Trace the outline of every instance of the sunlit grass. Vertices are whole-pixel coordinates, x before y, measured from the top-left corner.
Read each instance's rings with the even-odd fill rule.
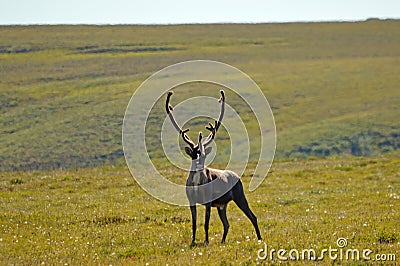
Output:
[[[46,264],[95,265],[142,264],[156,265],[217,264],[256,264],[258,249],[264,246],[257,242],[250,222],[233,203],[229,205],[228,216],[231,225],[226,244],[219,244],[223,230],[216,211],[212,210],[209,247],[202,246],[204,208],[199,208],[198,245],[190,250],[191,225],[189,208],[170,206],[154,199],[139,188],[126,168],[98,165],[124,165],[121,141],[122,118],[131,95],[140,84],[153,73],[166,66],[186,60],[205,59],[221,61],[239,68],[256,81],[271,104],[277,128],[277,157],[282,159],[273,165],[272,171],[259,189],[247,194],[251,207],[257,216],[264,241],[272,248],[314,248],[319,251],[334,244],[339,237],[345,237],[352,248],[371,248],[374,253],[398,254],[400,234],[398,230],[399,212],[399,128],[400,40],[398,20],[351,23],[312,23],[236,25],[124,26],[48,26],[0,27],[0,209],[0,264]],[[148,131],[149,143],[154,162],[162,166],[161,173],[173,182],[184,184],[186,173],[166,166],[158,137],[157,125],[164,119],[163,103],[161,99],[152,114],[155,118]],[[243,103],[227,91],[230,103],[238,107],[249,132],[256,132],[257,125]],[[220,152],[229,140],[222,130],[216,140]],[[188,91],[178,89],[174,100],[191,96],[197,88]],[[214,165],[223,167],[229,154],[220,153]],[[243,177],[244,184],[248,185],[254,165],[250,164]],[[191,135],[203,129],[203,125],[193,125]],[[254,136],[251,145],[254,154],[258,138]],[[343,157],[317,160],[317,156]],[[51,171],[33,171],[37,168],[58,169]],[[351,155],[371,156],[371,158],[352,158]],[[215,97],[213,90],[201,92]],[[25,170],[25,172],[4,172],[4,170]],[[321,264],[331,265],[331,260],[325,259]]]
[[[104,167],[94,169],[62,171],[32,171],[1,174],[0,205],[2,212],[0,219],[0,264],[7,264],[135,264],[180,265],[189,263],[206,264],[210,261],[218,265],[234,263],[256,264],[257,250],[265,246],[257,242],[253,227],[241,211],[232,202],[228,208],[228,218],[231,225],[226,244],[220,244],[223,228],[216,211],[212,210],[210,229],[210,244],[207,248],[201,244],[204,239],[203,224],[204,208],[199,206],[197,246],[189,249],[191,231],[190,212],[187,207],[171,206],[158,201],[140,189],[126,168]],[[329,246],[336,247],[336,240],[340,237],[346,238],[351,248],[370,248],[375,253],[398,254],[400,234],[398,230],[399,210],[399,160],[387,158],[346,159],[276,162],[270,173],[258,190],[246,193],[251,207],[257,216],[264,241],[269,247],[291,249],[313,248],[319,252]],[[162,172],[173,180],[176,175],[184,179],[185,173],[171,171],[167,168]],[[249,182],[251,173],[254,169],[250,166],[242,179],[246,186]],[[322,264],[330,265],[331,261],[326,257]]]
[[[399,79],[399,36],[397,32],[399,20],[350,23],[320,23],[233,25],[112,26],[40,26],[0,27],[0,71],[2,78],[0,82],[0,170],[43,168],[58,168],[61,164],[67,167],[100,165],[104,163],[115,164],[122,159],[121,142],[121,125],[124,111],[134,90],[150,75],[166,66],[186,60],[205,59],[221,61],[239,68],[256,81],[270,102],[274,113],[278,136],[276,157],[340,156],[359,153],[365,156],[375,156],[398,149]],[[251,116],[245,118],[248,131],[252,133],[257,126]],[[369,145],[366,149],[356,152],[350,150],[350,145]],[[151,148],[156,151],[157,159],[161,159],[162,152],[156,144]],[[364,143],[353,143],[360,136],[369,140]],[[112,139],[106,142],[99,142],[100,139]],[[238,106],[239,112],[245,110]],[[220,155],[221,162],[226,160]]]

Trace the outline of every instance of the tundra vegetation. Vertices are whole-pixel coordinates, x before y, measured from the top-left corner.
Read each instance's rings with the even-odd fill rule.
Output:
[[[253,211],[257,216],[262,236],[269,247],[291,249],[313,248],[318,251],[330,246],[334,248],[339,237],[347,238],[349,248],[369,248],[376,254],[396,254],[399,261],[400,165],[399,155],[400,109],[400,47],[399,20],[369,20],[364,22],[322,23],[131,26],[0,26],[0,264],[170,264],[206,264],[211,260],[218,265],[256,263],[257,250],[265,246],[258,243],[253,228],[241,211],[233,204],[228,207],[230,231],[225,244],[219,244],[223,228],[216,212],[212,210],[209,230],[210,245],[189,247],[191,239],[190,212],[187,207],[171,206],[158,201],[140,189],[125,166],[121,144],[121,130],[124,111],[133,92],[152,73],[171,64],[191,59],[210,59],[224,62],[239,68],[255,80],[270,102],[277,127],[277,142],[276,159],[270,173],[258,190],[246,194]],[[159,131],[165,116],[163,97],[155,105],[146,128],[146,141],[151,158],[169,180],[184,185],[187,173],[168,164],[161,149]],[[217,156],[211,167],[224,168],[229,157],[228,134],[222,126],[215,140],[218,146]],[[190,96],[201,87],[200,93],[214,97],[221,87],[194,83],[175,89],[177,102]],[[257,128],[254,116],[238,96],[226,90],[227,96],[236,107],[249,132]],[[254,169],[259,137],[255,136],[251,143],[250,162],[242,178],[246,189]],[[190,138],[196,138],[196,134],[208,121],[195,118],[183,127],[191,127]],[[204,232],[199,229],[197,239],[204,239]],[[326,257],[322,262],[331,266],[332,262]],[[198,217],[204,217],[204,210],[199,210]],[[199,228],[205,224],[201,218]]]
[[[0,207],[0,265],[25,264],[29,265],[46,264],[146,265],[170,265],[201,264],[208,265],[210,261],[217,265],[243,264],[252,265],[256,263],[258,249],[264,248],[263,242],[259,244],[253,227],[241,210],[234,204],[228,205],[227,217],[230,223],[230,231],[224,244],[220,243],[223,232],[223,226],[215,209],[211,211],[209,234],[210,244],[204,247],[204,208],[198,208],[198,218],[197,244],[191,249],[191,216],[189,208],[168,205],[157,200],[142,190],[133,179],[125,167],[98,167],[90,169],[11,172],[1,174]],[[314,249],[319,253],[325,248],[337,248],[336,241],[339,237],[347,238],[348,248],[371,249],[374,254],[396,254],[399,261],[400,235],[398,224],[400,217],[399,203],[400,199],[400,160],[396,157],[383,158],[322,159],[314,160],[288,160],[274,163],[271,172],[261,186],[254,192],[245,194],[257,218],[263,239],[270,248],[300,249]],[[161,172],[175,182],[186,179],[187,172],[165,167]],[[241,179],[246,189],[255,165],[250,165]],[[320,265],[333,265],[327,255]],[[357,263],[352,260],[336,261],[337,264]],[[273,262],[279,261],[275,255]]]

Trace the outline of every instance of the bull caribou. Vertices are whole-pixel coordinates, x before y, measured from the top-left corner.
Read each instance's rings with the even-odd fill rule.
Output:
[[[243,185],[238,175],[232,171],[226,170],[221,170],[205,167],[205,160],[207,155],[211,152],[212,148],[207,146],[213,141],[220,126],[224,115],[225,107],[225,95],[223,90],[220,90],[221,96],[219,101],[221,104],[221,109],[218,120],[214,124],[210,123],[206,127],[211,133],[204,139],[200,131],[197,145],[190,139],[187,133],[189,129],[182,130],[176,121],[173,114],[173,108],[170,104],[170,100],[173,93],[172,91],[168,92],[166,102],[166,111],[174,127],[183,139],[188,145],[184,150],[190,157],[192,161],[190,171],[186,181],[186,193],[190,206],[192,221],[192,234],[191,247],[195,246],[197,212],[196,209],[196,204],[201,204],[206,206],[204,229],[205,231],[205,239],[204,244],[208,246],[209,240],[208,232],[211,207],[216,207],[220,218],[223,224],[224,230],[221,243],[224,243],[229,229],[229,224],[226,213],[228,202],[233,201],[239,207],[250,220],[254,227],[258,240],[262,239],[259,229],[257,219],[253,212],[251,211],[244,193]]]

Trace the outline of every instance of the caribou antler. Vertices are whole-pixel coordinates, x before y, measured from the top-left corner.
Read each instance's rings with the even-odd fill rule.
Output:
[[[166,111],[172,123],[175,128],[179,133],[182,137],[185,142],[192,148],[196,147],[195,146],[194,142],[185,134],[189,131],[189,129],[183,130],[180,128],[175,119],[172,112],[173,111],[173,107],[169,104],[171,96],[172,96],[173,92],[171,90],[169,93],[168,91],[166,102]]]
[[[205,147],[210,144],[215,137],[216,133],[218,130],[220,126],[224,115],[225,107],[225,95],[223,90],[220,90],[221,96],[222,97],[218,100],[221,104],[221,109],[218,121],[215,121],[215,123],[213,126],[210,122],[208,128],[206,125],[206,130],[207,128],[210,132],[211,131],[210,135],[208,136],[203,144],[204,146]]]
[[[166,106],[166,111],[173,125],[182,137],[185,142],[192,148],[193,148],[197,145],[185,134],[190,130],[188,129],[182,130],[182,129],[178,124],[175,119],[173,115],[173,107],[169,104],[171,96],[172,96],[173,92],[171,91],[167,93]],[[205,128],[211,131],[211,132],[207,138],[205,139],[204,144],[203,142],[204,147],[210,144],[215,137],[216,133],[218,130],[221,124],[224,115],[225,107],[225,95],[223,89],[219,92],[221,93],[221,99],[220,97],[219,101],[221,104],[221,109],[219,117],[217,121],[216,120],[214,125],[213,126],[210,122],[208,127]]]

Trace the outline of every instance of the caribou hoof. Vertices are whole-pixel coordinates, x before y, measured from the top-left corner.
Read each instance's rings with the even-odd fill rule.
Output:
[[[209,242],[210,241],[206,240],[204,242],[204,246],[208,246]]]
[[[190,248],[193,248],[195,245],[195,241],[193,240],[190,245]]]

